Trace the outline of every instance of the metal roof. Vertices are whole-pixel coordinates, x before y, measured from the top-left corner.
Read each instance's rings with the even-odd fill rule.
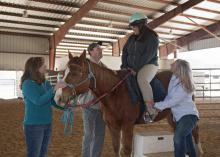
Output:
[[[128,22],[129,16],[136,12],[144,12],[149,18],[149,22],[173,9],[179,5],[187,1],[187,0],[139,0],[100,0],[94,8],[74,26],[69,31],[65,36],[65,37],[59,44],[56,51],[59,54],[65,55],[69,51],[79,53],[88,46],[89,43],[96,41],[103,41],[103,53],[107,55],[112,55],[112,43],[123,37],[132,31],[128,29]],[[0,33],[12,32],[33,35],[37,35],[49,37],[55,32],[82,6],[88,1],[86,0],[11,0],[0,0]],[[201,28],[217,22],[220,20],[220,0],[206,0],[191,8],[185,11],[181,14],[173,18],[154,29],[159,35],[161,44],[177,39]]]

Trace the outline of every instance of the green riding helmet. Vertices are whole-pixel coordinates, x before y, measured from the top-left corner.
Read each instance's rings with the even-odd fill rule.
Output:
[[[132,25],[140,22],[141,21],[145,21],[146,23],[148,19],[146,15],[142,13],[138,12],[136,13],[134,13],[129,19],[129,25]]]

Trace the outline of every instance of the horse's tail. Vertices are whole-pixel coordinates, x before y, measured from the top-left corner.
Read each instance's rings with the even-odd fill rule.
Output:
[[[197,156],[200,157],[201,157],[204,152],[203,151],[200,140],[199,129],[199,125],[197,124],[195,128],[194,128],[192,132],[194,139],[196,148]]]

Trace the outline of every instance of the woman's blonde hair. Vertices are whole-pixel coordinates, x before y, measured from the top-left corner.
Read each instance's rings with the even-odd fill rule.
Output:
[[[195,88],[195,86],[193,80],[192,71],[190,67],[189,62],[186,61],[181,59],[177,59],[175,62],[176,66],[176,71],[174,73],[180,80],[182,85],[187,92],[189,93],[194,92]]]

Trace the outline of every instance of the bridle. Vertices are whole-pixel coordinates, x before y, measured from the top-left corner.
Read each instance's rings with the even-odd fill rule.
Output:
[[[132,71],[131,70],[127,70],[130,71],[118,82],[112,87],[109,91],[105,92],[100,96],[91,100],[84,104],[79,104],[76,106],[82,106],[80,107],[86,108],[90,106],[95,104],[108,95],[109,95],[119,86],[131,75],[132,75]],[[87,78],[86,78],[78,83],[76,84],[68,84],[67,82],[67,87],[71,88],[74,93],[73,94],[75,93],[76,96],[76,88],[81,85],[85,83],[89,80],[94,79],[94,90],[96,87],[96,78],[93,72],[92,73],[92,68],[90,67],[92,67],[89,61],[87,59],[88,69],[89,70],[88,73]],[[69,96],[69,100],[71,99]],[[70,104],[69,104],[70,106],[72,105]]]
[[[96,78],[92,70],[90,62],[87,60],[88,68],[88,72],[87,77],[83,80],[77,83],[73,83],[69,84],[71,83],[66,83],[67,87],[68,87],[73,91],[75,92],[77,87],[78,87],[87,82],[88,81],[92,80],[93,78],[94,82],[94,88],[96,88]]]

